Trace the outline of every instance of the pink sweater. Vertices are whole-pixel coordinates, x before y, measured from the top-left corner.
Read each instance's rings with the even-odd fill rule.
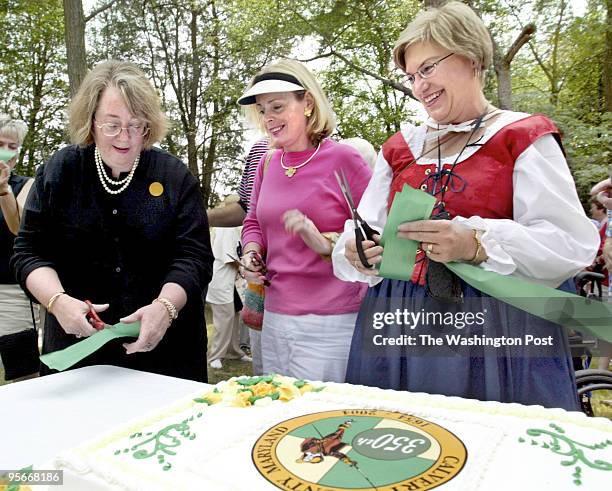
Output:
[[[242,241],[244,245],[254,242],[260,245],[265,252],[271,285],[266,288],[265,307],[267,311],[291,315],[317,314],[322,315],[340,314],[358,311],[366,289],[366,284],[343,282],[334,276],[331,261],[323,259],[306,245],[298,234],[293,236],[285,232],[282,217],[285,211],[297,209],[308,216],[321,232],[343,232],[345,221],[351,217],[349,209],[334,175],[334,170],[343,169],[349,183],[354,200],[358,203],[371,176],[371,171],[355,149],[326,139],[315,158],[303,167],[290,179],[286,176],[280,162],[281,150],[276,150],[262,178],[264,157],[260,163],[254,183],[249,210],[243,226]],[[314,151],[310,149],[302,152],[292,152],[285,154],[284,165],[298,165],[306,160]]]

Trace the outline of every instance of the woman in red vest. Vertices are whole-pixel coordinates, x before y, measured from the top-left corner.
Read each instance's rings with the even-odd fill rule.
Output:
[[[484,269],[557,288],[573,289],[566,281],[593,261],[598,243],[597,233],[582,209],[560,144],[559,131],[547,117],[496,109],[483,95],[484,74],[492,61],[492,43],[485,25],[467,5],[453,1],[442,7],[421,12],[401,34],[394,49],[394,62],[406,74],[407,82],[429,116],[424,125],[406,125],[383,145],[371,180],[359,206],[360,216],[374,228],[383,230],[394,195],[407,184],[437,198],[431,219],[401,224],[397,237],[419,241],[414,274],[409,282],[378,277],[376,269],[365,268],[358,257],[351,221],[333,253],[335,274],[346,281],[366,281],[371,287],[357,322],[348,365],[347,381],[352,383],[489,400],[578,409],[571,359],[566,334],[561,327],[541,320],[486,295],[451,274],[442,264],[451,261],[469,262]],[[383,249],[376,241],[363,242],[370,264],[380,263]]]

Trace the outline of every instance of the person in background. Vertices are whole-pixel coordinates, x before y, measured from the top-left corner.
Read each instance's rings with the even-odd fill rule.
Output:
[[[206,301],[211,307],[215,332],[211,347],[208,353],[208,362],[212,368],[219,369],[223,367],[222,359],[234,359],[251,362],[251,358],[242,351],[239,344],[240,330],[239,316],[235,308],[235,299],[234,292],[236,279],[238,271],[238,263],[231,258],[236,256],[236,249],[240,239],[241,227],[225,228],[221,227],[213,230],[212,248],[215,259],[213,266],[213,276],[207,292]],[[221,203],[220,207],[228,206],[234,202],[231,195]]]
[[[334,241],[350,213],[333,172],[345,172],[354,198],[358,202],[371,175],[370,170],[357,151],[346,145],[341,145],[328,138],[335,128],[335,119],[323,91],[311,72],[302,64],[293,60],[284,60],[263,68],[254,78],[238,102],[246,108],[247,116],[269,135],[271,147],[275,149],[259,168],[255,179],[252,196],[242,235],[244,250],[242,273],[248,281],[264,283],[261,257],[265,257],[269,283],[266,288],[262,335],[263,373],[275,372],[305,379],[344,382],[349,343],[364,289],[362,285],[343,282],[334,277],[330,257]]]
[[[604,205],[596,198],[592,198],[590,202],[590,212],[591,220],[595,226],[599,229],[607,222],[607,211]]]
[[[604,283],[604,301],[610,301],[610,279],[609,272],[612,271],[612,238],[612,226],[611,219],[612,215],[609,210],[612,210],[612,178],[605,179],[598,183],[592,188],[591,193],[593,200],[597,200],[607,211],[603,224],[600,229],[600,246],[596,262],[604,266],[603,272],[606,276]],[[601,351],[598,363],[598,368],[604,370],[608,370],[612,359],[612,344],[605,342],[601,342],[599,347]],[[591,210],[594,210],[592,205]]]
[[[247,155],[245,165],[238,191],[239,201],[230,203],[225,206],[207,210],[208,219],[210,227],[236,227],[241,226],[248,210],[251,197],[253,183],[258,166],[263,157],[268,151],[268,139],[261,139],[252,145]]]
[[[340,140],[338,143],[350,146],[359,152],[364,161],[368,164],[369,167],[373,170],[376,162],[377,154],[375,149],[371,143],[364,139],[359,137],[353,137]]]
[[[0,114],[0,150],[12,152],[13,156],[4,161],[0,160],[0,247],[1,251],[0,264],[0,355],[5,371],[6,381],[27,378],[37,375],[39,368],[39,356],[36,323],[38,308],[34,308],[17,283],[9,266],[9,261],[13,253],[13,243],[18,230],[24,204],[34,179],[15,174],[13,170],[27,131],[25,123],[15,120],[4,114]]]
[[[200,381],[207,381],[206,338],[202,292],[211,279],[213,259],[206,216],[197,179],[178,158],[152,145],[166,134],[166,121],[156,92],[145,73],[131,63],[109,60],[96,66],[85,78],[69,108],[69,128],[73,144],[58,151],[37,170],[36,179],[24,211],[22,226],[16,239],[12,264],[21,287],[48,309],[43,344],[43,353],[63,349],[96,332],[86,317],[90,310],[88,299],[106,324],[140,322],[139,338],[127,342],[123,339],[113,340],[75,366],[108,364]],[[41,374],[50,373],[43,365]]]
[[[597,247],[597,235],[582,208],[553,123],[546,117],[496,109],[487,101],[483,92],[484,74],[492,62],[492,40],[481,19],[464,3],[450,2],[441,7],[424,10],[402,31],[393,51],[395,64],[404,72],[415,97],[422,103],[429,117],[421,126],[406,125],[382,146],[372,178],[359,206],[360,216],[374,229],[383,230],[393,201],[405,184],[436,197],[431,219],[401,223],[397,230],[397,238],[419,242],[413,276],[407,281],[379,277],[377,269],[365,269],[358,258],[352,221],[348,223],[333,253],[335,274],[345,281],[366,281],[370,286],[365,304],[377,314],[399,311],[430,313],[440,311],[463,315],[487,312],[482,322],[461,329],[463,339],[532,335],[536,337],[552,336],[553,349],[547,357],[521,346],[501,346],[491,351],[476,342],[456,357],[443,348],[426,354],[410,346],[382,346],[377,350],[368,334],[373,327],[362,315],[357,322],[347,369],[347,382],[378,387],[480,399],[558,407],[575,410],[579,408],[567,335],[562,327],[548,323],[497,300],[487,311],[493,299],[449,273],[439,263],[464,262],[501,275],[513,275],[524,280],[574,291],[573,283],[566,281],[593,261]],[[377,240],[362,242],[370,264],[380,265],[383,249]],[[403,335],[407,327],[394,320],[379,331],[382,338]],[[417,334],[437,335],[441,326],[419,325]]]
[[[236,227],[241,226],[246,215],[250,203],[253,184],[257,169],[263,157],[267,153],[269,145],[267,139],[261,139],[252,145],[247,155],[238,192],[239,200],[228,204],[226,206],[207,210],[210,227]],[[241,321],[241,330],[240,341],[241,349],[250,348],[253,365],[253,375],[262,375],[261,340],[261,332],[247,327]]]

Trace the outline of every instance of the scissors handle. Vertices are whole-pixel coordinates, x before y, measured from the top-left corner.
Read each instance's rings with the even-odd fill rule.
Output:
[[[362,242],[366,239],[362,233],[361,228],[357,227],[355,230],[356,246],[358,254],[360,261],[364,268],[370,269],[374,266],[368,262],[364,251]]]
[[[100,318],[94,308],[92,304],[89,300],[85,300],[85,303],[89,306],[89,311],[86,315],[86,317],[90,322],[90,323],[95,329],[100,330],[104,329],[105,324]]]
[[[372,228],[364,221],[362,221],[361,226],[362,227],[364,232],[365,232],[366,238],[368,240],[374,240],[374,235],[379,235],[378,231]]]
[[[260,254],[256,252],[255,258],[262,267],[262,269],[258,271],[250,268],[246,266],[239,260],[234,257],[228,253],[227,256],[231,259],[238,263],[246,270],[252,272],[259,273],[263,275],[267,275],[267,268]],[[271,285],[270,281],[265,277],[263,282],[264,286],[269,286]]]
[[[374,240],[373,237],[375,235],[381,235],[378,231],[369,226],[369,224],[364,220],[360,216],[356,209],[352,209],[352,212],[354,219],[359,226],[363,229],[363,233],[365,233],[365,238],[362,240]]]

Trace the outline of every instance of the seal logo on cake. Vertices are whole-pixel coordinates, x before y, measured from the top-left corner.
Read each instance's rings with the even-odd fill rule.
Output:
[[[253,462],[263,477],[280,489],[303,491],[324,489],[328,491],[341,490],[361,490],[396,491],[400,489],[430,490],[454,478],[462,470],[467,458],[467,451],[464,444],[453,433],[434,423],[412,415],[389,411],[368,409],[345,409],[309,414],[284,421],[267,430],[256,442],[252,451]]]

